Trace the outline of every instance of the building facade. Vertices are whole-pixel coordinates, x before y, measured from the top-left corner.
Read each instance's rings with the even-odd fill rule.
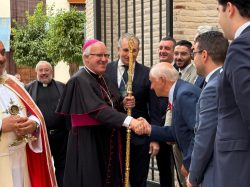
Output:
[[[161,38],[167,35],[171,35],[177,40],[186,39],[192,41],[196,33],[197,27],[201,25],[209,25],[218,26],[217,15],[217,0],[167,0],[108,0],[42,0],[49,6],[54,5],[56,9],[61,9],[70,10],[70,7],[77,7],[79,10],[84,9],[82,5],[86,5],[86,38],[97,38],[106,43],[111,54],[111,60],[116,59],[117,42],[122,33],[127,32],[135,33],[139,38],[141,43],[140,48],[140,52],[138,56],[138,61],[148,66],[151,66],[159,61],[157,51],[158,44]],[[0,10],[0,20],[16,19],[19,22],[24,22],[25,18],[25,11],[33,12],[35,7],[39,0],[5,0],[1,3]],[[17,68],[12,58],[12,51],[7,53],[8,62],[8,72],[13,74],[17,72],[22,74],[27,82],[35,78],[35,74],[33,70],[27,70],[21,67]],[[69,79],[68,68],[62,61],[55,68],[55,78],[64,82]],[[0,38],[4,31],[0,30]]]
[[[118,0],[86,0],[86,19],[87,17],[86,30],[87,38],[91,38],[96,37],[106,43],[110,51],[112,60],[117,58],[116,52],[117,48],[117,42],[120,35],[125,32],[131,32],[136,34],[139,38],[141,42],[140,48],[141,50],[138,56],[138,61],[143,63],[148,66],[151,66],[159,61],[157,51],[158,44],[161,38],[167,35],[172,35],[177,41],[183,39],[193,41],[198,26],[203,25],[207,25],[218,26],[217,17],[217,0],[173,0],[175,1],[169,0],[164,1],[162,0],[130,0],[126,1]]]

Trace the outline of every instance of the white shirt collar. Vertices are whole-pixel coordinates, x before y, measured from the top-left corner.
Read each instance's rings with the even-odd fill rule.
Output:
[[[213,74],[214,72],[221,68],[221,67],[222,66],[218,67],[213,70],[206,76],[205,81],[206,82],[208,82],[210,78]]]
[[[247,22],[242,25],[236,30],[234,39],[235,39],[239,36],[240,36],[241,33],[249,26],[250,26],[250,21]]]
[[[120,58],[118,61],[118,68],[120,68],[124,70],[124,64],[126,66],[121,60]],[[135,63],[133,63],[133,69],[135,67]],[[128,66],[128,65],[127,64],[127,66]]]
[[[121,60],[120,58],[118,61],[118,68],[120,68],[120,67],[124,69],[123,65],[125,65]]]
[[[175,81],[175,82],[170,89],[169,94],[169,101],[172,106],[173,103],[173,97],[176,84],[177,81]]]

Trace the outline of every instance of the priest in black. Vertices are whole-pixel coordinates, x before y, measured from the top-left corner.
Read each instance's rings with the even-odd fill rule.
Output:
[[[57,112],[62,114],[71,116],[72,127],[70,131],[65,172],[64,185],[66,187],[72,186],[77,187],[123,187],[122,161],[122,151],[120,135],[120,126],[128,126],[134,128],[141,124],[141,122],[118,111],[124,109],[121,107],[122,101],[118,91],[111,85],[109,80],[104,75],[108,61],[107,47],[103,43],[94,39],[90,39],[83,45],[83,57],[85,66],[76,73],[68,82],[58,105]],[[132,100],[128,99],[126,103],[134,104]]]
[[[66,120],[65,116],[60,115],[55,113],[56,108],[60,97],[62,93],[65,86],[64,84],[58,81],[53,80],[53,71],[52,67],[50,63],[46,61],[40,61],[36,66],[37,80],[32,81],[32,82],[25,86],[26,89],[29,93],[41,111],[43,115],[45,120],[48,137],[51,151],[53,157],[56,177],[57,181],[59,187],[63,187],[63,181],[64,171],[66,159],[67,143],[68,137],[68,130],[65,126],[70,126],[70,120]]]

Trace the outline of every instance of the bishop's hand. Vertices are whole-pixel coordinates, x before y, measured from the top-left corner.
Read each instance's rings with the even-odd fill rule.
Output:
[[[135,125],[130,126],[130,129],[134,131],[136,134],[141,135],[145,134],[150,135],[151,131],[151,127],[150,124],[143,118],[141,117],[137,119],[136,118],[137,122]]]

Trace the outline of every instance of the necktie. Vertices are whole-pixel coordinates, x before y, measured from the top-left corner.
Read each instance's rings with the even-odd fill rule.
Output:
[[[179,76],[181,79],[182,74],[183,73],[179,72]]]
[[[207,82],[205,80],[202,88],[203,90],[207,84]]]
[[[172,105],[169,101],[168,103],[168,107],[171,112],[172,112]]]
[[[123,72],[122,78],[119,89],[120,94],[124,97],[127,95],[127,88],[128,74],[128,66],[123,65],[124,69],[124,74]]]

